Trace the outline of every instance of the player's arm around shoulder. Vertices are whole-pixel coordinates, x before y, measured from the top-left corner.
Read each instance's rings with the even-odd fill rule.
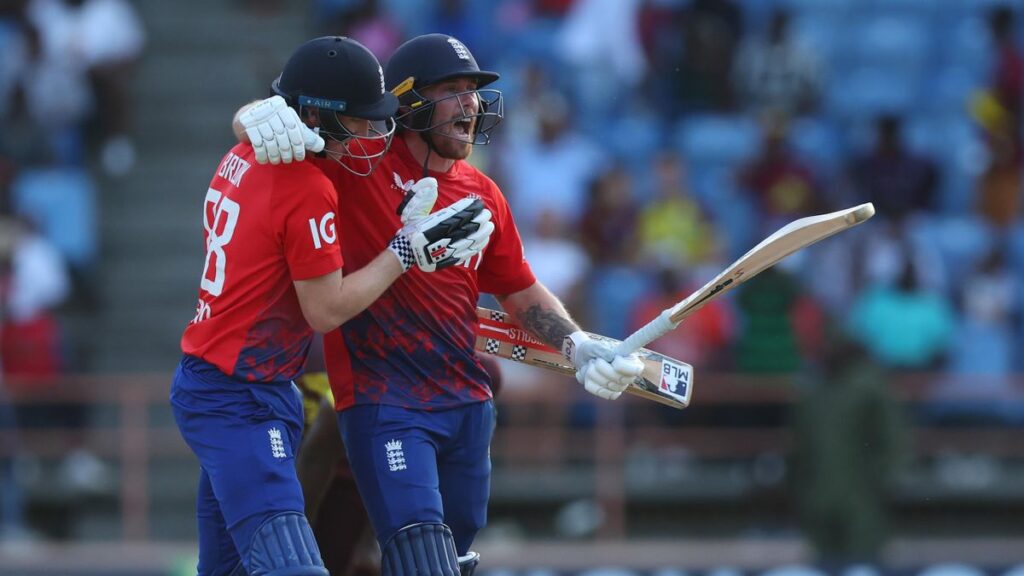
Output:
[[[459,263],[478,254],[487,244],[494,227],[490,220],[490,212],[479,199],[464,198],[452,205],[431,213],[437,197],[436,179],[424,178],[413,190],[402,211],[401,217],[403,224],[386,248],[366,266],[346,276],[337,268],[324,274],[293,277],[300,306],[310,326],[320,332],[330,331],[358,314],[375,301],[401,275],[415,266],[424,272],[433,272]],[[329,237],[321,236],[318,241],[314,223],[311,219],[309,225],[315,243],[334,243],[338,238],[331,223]],[[334,244],[333,249],[341,250]]]
[[[361,312],[380,296],[404,271],[398,259],[389,250],[385,250],[365,267],[347,276],[340,269],[318,277],[294,282],[298,300],[304,316],[311,327],[318,332],[325,333],[333,330]]]
[[[318,133],[305,125],[300,119],[297,112],[289,106],[281,96],[275,96],[262,100],[258,100],[242,106],[235,114],[232,121],[232,129],[236,139],[242,143],[252,144],[258,164],[286,164],[304,160],[307,150],[317,153],[324,149],[325,142]]]

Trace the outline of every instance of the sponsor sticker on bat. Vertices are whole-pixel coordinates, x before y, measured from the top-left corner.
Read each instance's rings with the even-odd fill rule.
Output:
[[[691,374],[688,366],[676,363],[666,359],[662,364],[662,375],[660,385],[660,389],[685,397],[690,383],[690,378]]]

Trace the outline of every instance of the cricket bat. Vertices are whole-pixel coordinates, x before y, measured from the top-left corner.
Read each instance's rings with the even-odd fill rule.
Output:
[[[826,214],[801,218],[786,225],[754,247],[717,276],[691,295],[664,311],[657,317],[621,342],[616,349],[617,354],[626,355],[644,346],[675,328],[684,320],[712,299],[718,297],[774,265],[792,253],[870,219],[875,213],[872,203],[865,203],[854,207]]]
[[[478,323],[475,350],[491,355],[555,371],[571,376],[575,374],[575,369],[560,351],[541,342],[524,329],[512,322],[508,314],[504,312],[478,307],[477,312]],[[646,349],[642,348],[635,352],[644,364],[644,372],[627,388],[626,392],[678,409],[684,408],[689,404],[692,388],[693,369],[690,365]],[[617,344],[617,340],[590,333],[593,338]]]

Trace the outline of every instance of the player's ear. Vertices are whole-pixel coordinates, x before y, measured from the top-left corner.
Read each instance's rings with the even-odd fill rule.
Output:
[[[309,128],[316,128],[321,126],[321,124],[318,109],[307,107],[300,107],[300,118]]]

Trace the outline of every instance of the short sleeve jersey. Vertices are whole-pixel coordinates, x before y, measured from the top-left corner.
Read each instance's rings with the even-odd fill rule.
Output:
[[[314,334],[302,314],[293,282],[315,278],[339,269],[343,263],[336,232],[337,196],[328,178],[312,163],[300,162],[279,166],[261,166],[256,163],[251,145],[239,144],[223,158],[206,194],[203,210],[206,252],[195,316],[185,331],[181,343],[183,352],[202,359],[239,381],[262,382],[291,380],[300,375]]]
[[[475,358],[476,306],[480,292],[509,294],[529,287],[536,281],[523,254],[523,246],[506,200],[495,183],[465,161],[458,161],[447,173],[429,173],[438,180],[439,195],[435,211],[469,195],[481,198],[492,214],[495,230],[485,250],[465,263],[428,274],[413,266],[365,311],[325,336],[325,360],[338,411],[357,404],[385,404],[425,410],[438,410],[490,399],[489,376]],[[399,136],[376,170],[367,178],[354,177],[339,166],[320,160],[321,167],[337,188],[342,219],[339,230],[347,275],[367,264],[384,249],[401,224],[396,210],[411,183],[422,177],[423,169]]]

